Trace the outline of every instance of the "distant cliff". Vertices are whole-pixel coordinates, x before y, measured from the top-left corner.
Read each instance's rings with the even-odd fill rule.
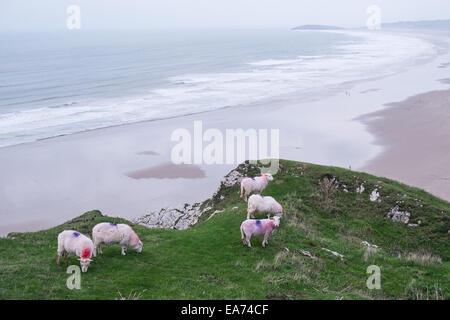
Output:
[[[338,30],[343,29],[343,28],[335,26],[319,25],[300,25],[302,26],[297,26],[291,29],[292,30]]]

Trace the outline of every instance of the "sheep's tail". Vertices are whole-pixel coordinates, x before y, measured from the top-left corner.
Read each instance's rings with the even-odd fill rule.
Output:
[[[242,184],[241,183],[240,190],[241,190],[240,193],[240,198],[244,198],[245,190]]]
[[[243,241],[245,237],[243,229],[243,225],[242,224],[240,228],[241,234],[241,238]]]

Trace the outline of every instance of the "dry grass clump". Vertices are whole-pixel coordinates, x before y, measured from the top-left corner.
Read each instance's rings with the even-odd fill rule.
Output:
[[[364,261],[367,262],[367,261],[375,256],[377,252],[377,248],[369,247],[367,247],[364,253]]]
[[[415,252],[417,253],[399,254],[398,253],[398,258],[407,260],[422,265],[440,264],[442,261],[441,257],[438,256],[428,252]]]
[[[130,292],[128,296],[123,296],[120,291],[117,292],[119,296],[116,300],[139,300],[144,292],[147,290],[145,288],[142,292],[138,293],[137,291],[135,292]]]
[[[319,186],[324,195],[326,201],[327,200],[334,194],[338,187],[338,183],[336,177],[326,176],[321,180],[319,182]]]

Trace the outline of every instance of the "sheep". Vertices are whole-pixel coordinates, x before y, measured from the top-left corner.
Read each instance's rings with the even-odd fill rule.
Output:
[[[117,243],[121,245],[121,253],[124,257],[126,254],[127,247],[130,247],[140,253],[142,252],[143,244],[140,240],[138,236],[129,225],[125,224],[117,224],[105,222],[97,224],[93,229],[92,232],[94,243],[94,257],[96,257],[98,248],[99,254],[104,254],[101,248],[101,244],[109,245]]]
[[[87,272],[88,268],[90,265],[91,259],[94,249],[94,244],[90,238],[84,235],[79,232],[72,230],[66,230],[61,232],[58,236],[58,244],[57,255],[58,253],[57,263],[59,266],[61,257],[65,255],[65,261],[68,265],[69,254],[74,254],[79,257],[82,272]]]
[[[281,217],[275,215],[275,217],[268,219],[257,220],[253,219],[248,219],[242,222],[240,229],[241,233],[241,238],[244,244],[251,248],[251,244],[250,240],[253,235],[257,236],[264,235],[264,239],[262,243],[263,248],[268,242],[268,237],[270,236],[274,229],[279,227]]]
[[[252,193],[261,193],[266,187],[269,182],[273,180],[273,178],[271,174],[267,173],[268,174],[263,174],[259,177],[251,178],[246,178],[242,179],[241,184],[241,190],[240,197],[247,201],[247,196],[248,196]]]
[[[248,200],[247,219],[250,219],[250,216],[254,217],[254,213],[267,213],[269,219],[271,213],[281,217],[283,213],[283,208],[273,197],[269,196],[251,195]]]

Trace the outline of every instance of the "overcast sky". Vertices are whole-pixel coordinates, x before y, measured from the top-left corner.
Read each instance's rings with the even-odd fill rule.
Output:
[[[450,19],[450,0],[297,0],[0,0],[0,30],[17,29],[66,29],[67,7],[73,4],[80,6],[82,29],[114,29],[135,28],[156,29],[179,28],[288,28],[303,24],[324,24],[348,27],[364,26],[367,18],[366,10],[369,5],[376,4],[381,8],[382,22],[390,22],[410,20]]]

